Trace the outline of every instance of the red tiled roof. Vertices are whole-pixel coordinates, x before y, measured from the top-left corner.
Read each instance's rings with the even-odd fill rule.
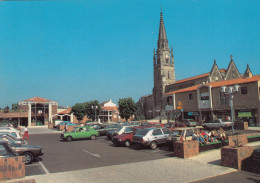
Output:
[[[210,75],[210,73],[206,73],[192,77],[180,80],[177,81],[173,84],[176,84],[188,81],[201,78],[206,77]]]
[[[224,73],[228,70],[224,69],[219,69],[221,70],[219,71],[223,73],[224,71]]]
[[[71,113],[71,109],[72,109],[70,106],[69,108],[57,114],[70,114]]]
[[[26,100],[23,101],[33,101],[39,103],[48,102],[52,101],[50,100],[39,97],[34,97]]]
[[[117,107],[105,106],[100,107],[104,110],[109,110],[118,111],[118,108]]]
[[[0,118],[22,118],[20,117],[28,118],[28,112],[10,112],[8,113],[0,113]]]
[[[226,86],[238,84],[248,83],[258,81],[260,80],[260,75],[255,75],[257,76],[253,76],[248,78],[241,78],[229,80],[214,82],[205,84],[205,85],[212,86],[212,88],[224,86],[224,85]],[[197,90],[198,87],[202,85],[200,84],[201,85],[197,85],[190,87],[178,90],[164,94],[165,95],[170,95],[176,93],[181,93],[191,91]]]

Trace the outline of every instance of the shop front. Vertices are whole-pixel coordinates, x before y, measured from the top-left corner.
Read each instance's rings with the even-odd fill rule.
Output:
[[[253,126],[258,126],[257,123],[257,109],[241,109],[239,110],[235,110],[236,119],[239,121],[248,122],[248,126],[255,127]]]

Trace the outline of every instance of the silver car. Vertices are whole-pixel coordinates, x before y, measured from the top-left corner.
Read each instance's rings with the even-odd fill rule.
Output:
[[[150,128],[144,128],[140,130],[137,131],[133,138],[133,142],[134,144],[138,144],[142,146],[150,147],[150,149],[156,149],[158,145],[158,144],[162,144],[166,143],[167,138],[171,132],[169,129],[165,128],[158,128],[152,127]]]

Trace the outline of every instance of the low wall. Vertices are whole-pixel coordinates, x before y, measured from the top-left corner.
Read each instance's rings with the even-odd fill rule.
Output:
[[[174,142],[174,156],[182,158],[187,158],[195,156],[199,154],[199,142],[197,141],[187,141],[183,142],[181,141],[178,141]]]
[[[226,146],[222,148],[221,149],[221,165],[224,166],[234,168],[240,170],[241,170],[242,165],[243,161],[250,157],[252,155],[254,147],[248,146],[236,147],[232,147]]]
[[[248,139],[246,135],[235,135],[233,136],[228,136],[229,146],[233,147],[235,146],[235,142],[233,141],[238,141],[238,146],[242,146],[248,144]]]
[[[248,122],[235,122],[234,124],[234,128],[240,130],[247,130],[248,128]]]
[[[25,177],[25,157],[23,156],[15,156],[17,157],[1,158],[0,159],[0,181],[23,178]]]

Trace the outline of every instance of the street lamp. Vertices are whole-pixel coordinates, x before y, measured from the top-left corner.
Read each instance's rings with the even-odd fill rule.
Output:
[[[94,109],[95,113],[95,118],[94,123],[96,120],[96,111],[98,107],[99,106],[93,106],[92,104],[91,108]]]
[[[159,121],[161,124],[161,117],[160,110],[158,109],[155,111],[158,112],[159,116]]]
[[[234,141],[236,145],[237,145],[237,144],[234,139],[234,119],[235,121],[234,107],[233,102],[234,94],[238,93],[239,91],[240,86],[236,84],[237,85],[231,86],[223,86],[220,88],[220,92],[222,93],[230,96],[230,102],[231,114],[232,130],[233,141]]]

